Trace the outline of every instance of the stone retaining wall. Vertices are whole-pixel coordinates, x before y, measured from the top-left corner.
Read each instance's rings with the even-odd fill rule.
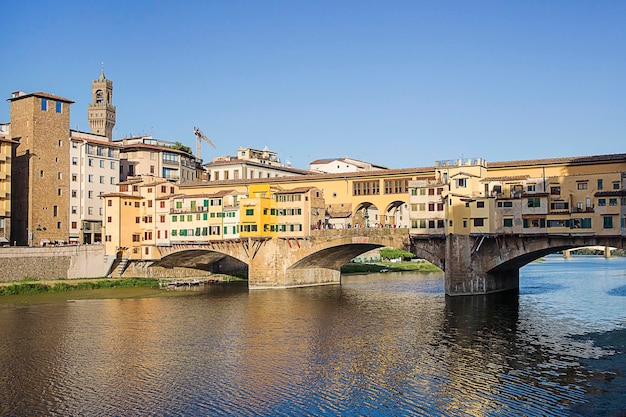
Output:
[[[106,276],[108,267],[104,253],[104,246],[98,245],[79,245],[75,246],[43,247],[10,247],[0,248],[0,282],[12,282],[27,279],[41,280],[60,279],[93,278],[98,278]]]

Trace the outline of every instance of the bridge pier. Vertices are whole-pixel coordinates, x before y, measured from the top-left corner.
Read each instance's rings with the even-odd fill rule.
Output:
[[[497,243],[485,236],[451,235],[446,237],[445,293],[451,296],[466,295],[479,295],[519,289],[519,268],[493,271],[492,259],[499,256]]]
[[[302,239],[298,240],[273,239],[262,242],[256,251],[251,252],[252,258],[249,263],[248,274],[248,285],[250,289],[287,288],[340,283],[340,270],[305,264],[298,266],[299,255],[293,246],[299,247],[304,250],[311,245],[310,241]],[[253,245],[249,246],[254,249]]]

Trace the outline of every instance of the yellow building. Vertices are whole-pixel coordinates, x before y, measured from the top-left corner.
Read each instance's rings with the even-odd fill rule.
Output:
[[[275,237],[277,229],[277,216],[276,201],[274,193],[279,188],[271,186],[268,182],[267,183],[251,184],[248,187],[248,195],[240,200],[240,237]]]

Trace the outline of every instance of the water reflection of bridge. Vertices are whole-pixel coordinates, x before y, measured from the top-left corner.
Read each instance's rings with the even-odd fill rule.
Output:
[[[393,247],[407,250],[441,268],[445,273],[445,286],[447,295],[473,295],[517,289],[519,284],[519,268],[534,260],[551,253],[592,246],[624,248],[622,236],[533,235],[508,234],[492,235],[410,235],[407,228],[361,228],[357,229],[325,230],[312,231],[310,236],[302,238],[254,238],[212,242],[180,244],[160,248],[162,259],[155,264],[164,267],[178,266],[204,269],[208,269],[215,263],[230,259],[247,267],[250,289],[293,287],[340,283],[340,267],[359,255],[376,248]]]

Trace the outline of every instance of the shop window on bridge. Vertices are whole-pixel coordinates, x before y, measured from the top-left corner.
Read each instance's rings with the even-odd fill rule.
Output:
[[[513,227],[513,218],[507,218],[503,219],[503,226],[506,227]]]
[[[609,206],[617,206],[617,198],[610,198],[609,201]]]
[[[171,236],[177,236],[177,229],[172,229],[171,232]]]
[[[476,204],[477,208],[484,208],[485,204],[484,205],[484,201],[477,201]]]
[[[514,204],[510,201],[498,201],[497,206],[499,208],[511,208],[513,205]]]
[[[553,195],[560,195],[561,193],[561,187],[559,186],[551,186],[550,189],[550,194]]]
[[[433,196],[435,195],[435,189],[433,188],[429,188],[428,191],[428,195]]]
[[[431,229],[435,228],[435,221],[433,220],[429,220],[428,223],[428,228]]]
[[[606,200],[605,198],[602,198],[598,199],[598,206],[606,206]]]
[[[437,220],[437,228],[444,228],[444,220]]]
[[[547,226],[548,228],[555,227],[564,227],[569,228],[570,226],[570,220],[568,219],[564,219],[562,220],[548,220],[547,222]]]
[[[570,224],[570,228],[573,229],[579,229],[577,228],[586,229],[590,229],[592,226],[592,219],[590,218],[579,218],[575,219],[571,219]]]
[[[547,221],[543,218],[525,218],[527,219],[523,219],[523,227],[526,228],[544,228]]]
[[[613,228],[613,216],[604,216],[603,219],[603,225],[604,229],[609,229]]]
[[[475,218],[474,217],[473,222],[474,227],[480,227],[484,226],[484,218]]]
[[[619,190],[620,188],[620,183],[618,182],[613,182],[612,185],[613,185],[613,189],[615,190]]]

